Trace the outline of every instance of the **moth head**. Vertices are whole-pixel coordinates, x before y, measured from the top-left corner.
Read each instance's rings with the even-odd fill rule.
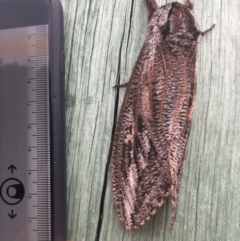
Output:
[[[173,2],[175,3],[172,3],[172,7],[169,11],[168,15],[168,19],[166,23],[168,26],[169,24],[168,34],[177,35],[187,33],[194,33],[198,30],[197,27],[194,17],[188,7],[184,5],[177,2]]]
[[[186,52],[192,51],[195,47],[197,41],[199,40],[200,32],[198,28],[198,24],[196,23],[194,18],[188,6],[182,4],[177,2],[171,3],[171,9],[169,10],[167,20],[160,28],[161,35],[163,40],[172,50],[176,52],[180,49]]]

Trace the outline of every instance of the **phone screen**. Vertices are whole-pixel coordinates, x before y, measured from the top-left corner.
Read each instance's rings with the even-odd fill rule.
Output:
[[[1,240],[5,241],[12,240],[24,241],[51,240],[51,191],[50,174],[51,170],[50,149],[50,108],[49,91],[50,87],[49,72],[49,39],[48,8],[44,1],[11,1],[0,2],[0,122],[0,228]]]

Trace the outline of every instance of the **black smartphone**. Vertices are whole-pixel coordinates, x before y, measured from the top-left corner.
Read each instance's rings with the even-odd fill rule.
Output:
[[[59,0],[0,0],[0,215],[0,231],[1,241],[63,241],[67,240],[66,223],[66,205],[65,130],[64,68],[63,12]]]

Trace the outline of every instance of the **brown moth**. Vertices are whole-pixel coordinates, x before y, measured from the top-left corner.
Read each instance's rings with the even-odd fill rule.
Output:
[[[190,130],[196,93],[196,66],[197,50],[201,35],[212,29],[214,25],[207,31],[201,32],[191,12],[193,5],[188,0],[184,5],[177,2],[170,3],[159,8],[154,0],[147,0],[150,10],[150,15],[146,40],[143,46],[128,84],[117,125],[114,140],[112,156],[112,182],[115,205],[118,216],[127,229],[135,229],[142,225],[154,215],[159,207],[162,206],[167,197],[171,195],[172,211],[171,233],[176,217],[179,195],[179,190]]]

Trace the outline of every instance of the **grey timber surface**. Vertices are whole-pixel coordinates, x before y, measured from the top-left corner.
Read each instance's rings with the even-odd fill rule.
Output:
[[[113,129],[125,90],[112,88],[117,83],[123,83],[128,81],[145,38],[148,15],[148,10],[144,0],[62,0],[64,14],[66,65],[66,94],[67,144],[68,228],[69,240],[76,241],[131,241],[240,241],[240,33],[239,29],[240,17],[240,0],[212,0],[194,1],[194,15],[203,31],[216,22],[216,27],[202,39],[199,47],[198,68],[198,82],[197,97],[185,168],[182,180],[177,220],[175,224],[173,235],[169,233],[171,217],[171,206],[169,200],[146,225],[135,231],[126,231],[118,219],[114,207],[111,188],[111,182],[109,165],[112,134]],[[159,7],[171,1],[158,0]]]

